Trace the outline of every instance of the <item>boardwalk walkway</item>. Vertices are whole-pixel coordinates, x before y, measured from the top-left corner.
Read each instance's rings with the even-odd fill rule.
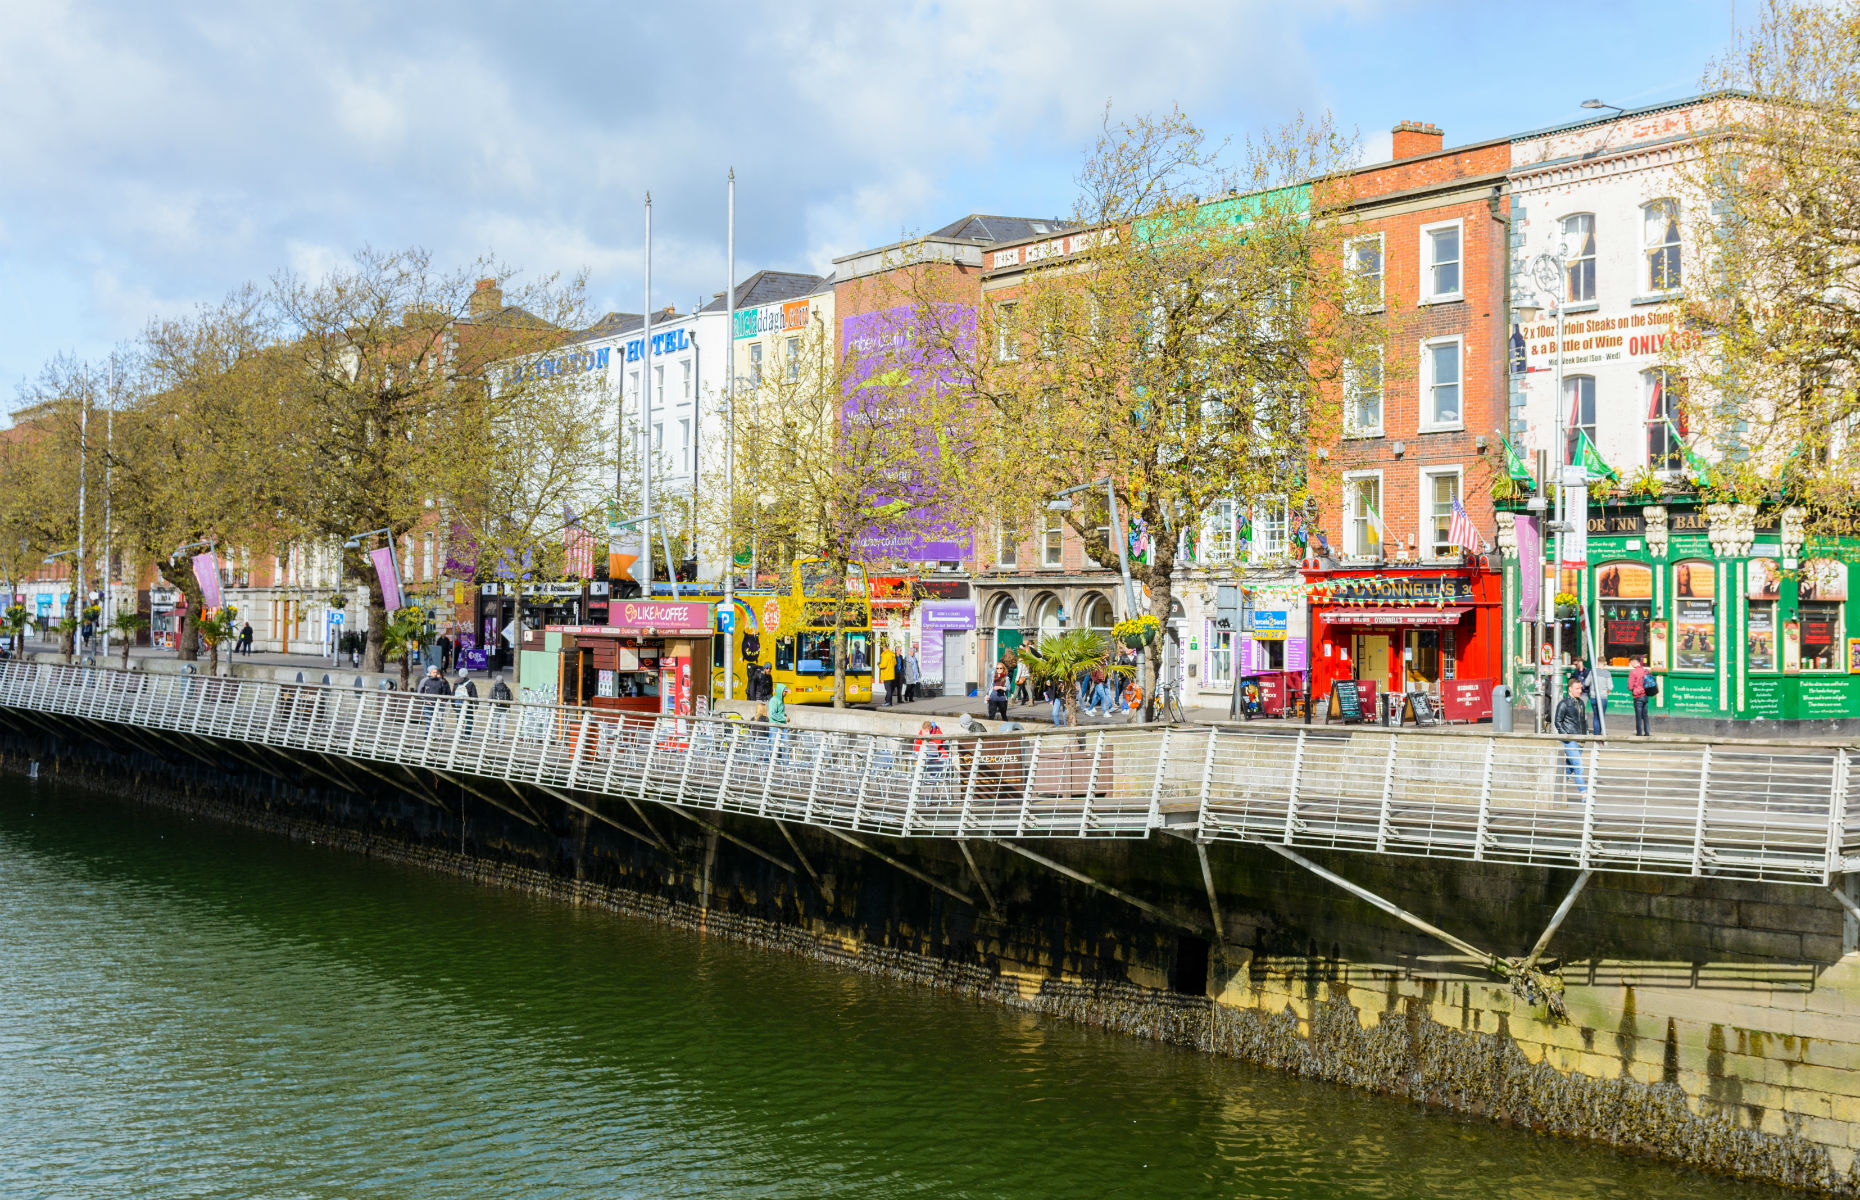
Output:
[[[843,831],[910,838],[1144,838],[1161,829],[1202,841],[1232,840],[1301,848],[1821,885],[1860,865],[1860,789],[1849,748],[1826,745],[1582,743],[1573,761],[1558,740],[1530,735],[1442,736],[1369,727],[1102,726],[1079,730],[912,739],[871,734],[781,729],[735,720],[626,714],[365,690],[12,662],[0,664],[0,708],[17,722],[73,722],[261,745],[314,765],[316,755],[536,786],[585,806],[599,798],[738,812]]]

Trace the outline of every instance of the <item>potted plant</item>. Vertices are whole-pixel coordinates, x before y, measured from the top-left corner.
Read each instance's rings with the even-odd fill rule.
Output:
[[[1113,634],[1120,644],[1133,649],[1146,647],[1154,643],[1160,630],[1160,621],[1153,614],[1144,615],[1118,622],[1113,628]]]
[[[1556,618],[1560,620],[1573,619],[1579,615],[1579,599],[1574,593],[1566,592],[1558,592],[1554,598],[1554,609]]]

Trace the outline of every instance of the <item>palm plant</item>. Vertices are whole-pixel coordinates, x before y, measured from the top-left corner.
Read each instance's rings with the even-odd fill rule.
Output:
[[[401,691],[408,690],[410,682],[410,651],[421,643],[425,624],[425,613],[417,607],[409,606],[395,610],[388,618],[383,631],[383,658],[388,661],[398,660]]]
[[[140,630],[148,625],[149,619],[144,615],[131,611],[119,611],[113,616],[109,629],[119,639],[122,653],[122,670],[128,670],[130,651]]]
[[[0,614],[0,631],[13,640],[13,651],[16,656],[24,652],[23,633],[30,620],[29,612],[24,605],[14,604],[5,609],[4,614]]]
[[[1103,635],[1089,629],[1079,628],[1055,635],[1043,636],[1035,647],[1022,651],[1035,680],[1059,682],[1068,727],[1078,725],[1079,703],[1076,682],[1082,673],[1101,668],[1114,677],[1132,674],[1131,666],[1116,661],[1111,644]]]
[[[237,615],[231,607],[223,607],[203,615],[197,626],[197,632],[209,649],[209,674],[217,676],[218,672],[220,645],[235,638]]]
[[[68,615],[59,618],[53,623],[53,628],[60,638],[60,648],[68,665],[74,656],[76,636],[81,624],[77,617]]]

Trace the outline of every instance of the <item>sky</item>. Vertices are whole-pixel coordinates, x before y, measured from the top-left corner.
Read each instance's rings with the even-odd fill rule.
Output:
[[[761,268],[828,272],[834,257],[931,230],[970,212],[1059,217],[1072,211],[1077,169],[1104,116],[1181,108],[1216,136],[1239,139],[1302,112],[1329,111],[1372,159],[1388,157],[1390,126],[1407,118],[1435,123],[1453,146],[1581,118],[1585,97],[1630,107],[1690,95],[1731,38],[1734,0],[1552,6],[1386,0],[1146,0],[918,0],[650,5],[454,0],[445,3],[270,0],[261,5],[0,0],[0,383],[6,404],[57,353],[98,358],[158,317],[174,317],[285,270],[312,277],[361,248],[424,247],[451,268],[491,255],[527,277],[586,271],[594,311],[641,310],[644,196],[654,197],[653,301],[685,309],[725,287],[726,172],[737,172],[737,277]]]

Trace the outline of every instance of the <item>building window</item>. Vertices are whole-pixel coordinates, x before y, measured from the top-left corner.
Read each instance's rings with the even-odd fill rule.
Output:
[[[1567,376],[1564,381],[1564,401],[1568,408],[1565,456],[1565,462],[1574,463],[1581,461],[1580,449],[1582,436],[1586,434],[1591,443],[1595,442],[1596,422],[1596,401],[1595,378],[1588,376]]]
[[[1647,446],[1647,465],[1655,472],[1675,472],[1681,469],[1683,457],[1681,439],[1686,430],[1684,415],[1679,406],[1669,373],[1661,367],[1642,373],[1643,392],[1646,398]]]
[[[1196,557],[1201,564],[1229,563],[1235,556],[1237,533],[1236,526],[1237,505],[1230,499],[1215,501],[1203,521]]]
[[[1354,558],[1381,558],[1385,530],[1382,518],[1381,476],[1377,473],[1344,477],[1344,499],[1346,538],[1345,553]]]
[[[762,379],[763,346],[759,341],[748,346],[749,372],[751,386],[760,386]]]
[[[800,368],[800,340],[797,336],[786,339],[785,347],[787,379],[791,382],[798,380]]]
[[[1651,666],[1652,568],[1628,561],[1601,565],[1596,574],[1597,597],[1601,612],[1602,658],[1610,667],[1627,667],[1635,656]]]
[[[1356,301],[1365,312],[1382,307],[1384,296],[1383,235],[1379,233],[1354,239],[1346,244],[1346,264],[1357,285]]]
[[[684,360],[681,364],[682,375],[681,390],[681,398],[688,403],[692,398],[692,386],[693,380],[692,369],[693,363],[689,360]]]
[[[1018,534],[1007,526],[1002,526],[998,532],[997,564],[1000,568],[1007,569],[1018,568]]]
[[[691,430],[692,422],[688,419],[681,419],[679,423],[680,429],[680,457],[688,464],[691,450]]]
[[[1461,386],[1461,340],[1454,338],[1424,344],[1422,368],[1425,393],[1425,408],[1421,425],[1422,430],[1462,427]]]
[[[640,396],[640,372],[636,370],[628,373],[627,392],[636,399]]]
[[[663,452],[664,431],[664,427],[662,423],[654,423],[653,428],[653,450],[654,454]]]
[[[1717,665],[1716,592],[1716,567],[1710,560],[1677,563],[1674,568],[1674,669],[1689,671],[1714,671]]]
[[[1798,585],[1797,626],[1796,639],[1799,643],[1801,669],[1806,672],[1844,672],[1847,667],[1844,655],[1843,612],[1847,595],[1847,564],[1833,559],[1811,559],[1806,562]]]
[[[655,407],[663,407],[664,401],[663,397],[665,378],[665,368],[661,365],[655,365],[653,369],[653,403]]]
[[[1563,219],[1561,224],[1566,272],[1566,302],[1586,302],[1595,300],[1595,259],[1596,255],[1595,218],[1593,214],[1576,214]]]
[[[1461,473],[1456,467],[1451,470],[1425,471],[1422,475],[1423,494],[1426,498],[1427,513],[1422,530],[1423,541],[1431,558],[1443,558],[1452,556],[1453,545],[1451,531],[1454,503],[1460,499]]]
[[[996,351],[997,360],[1002,362],[1013,361],[1018,358],[1018,302],[1005,302],[997,306]]]
[[[1423,302],[1460,299],[1462,294],[1461,221],[1422,228],[1422,252]]]
[[[1747,603],[1746,626],[1746,659],[1748,669],[1753,672],[1772,672],[1777,670],[1776,614],[1777,601],[1774,589],[1780,585],[1780,570],[1772,559],[1751,559],[1751,597]],[[1761,578],[1758,573],[1765,568],[1774,574],[1767,580]]]
[[[1107,550],[1111,554],[1113,561],[1116,561],[1116,544],[1111,537],[1111,527],[1107,524],[1096,527],[1096,533],[1104,540]],[[1082,556],[1086,566],[1093,568],[1101,568],[1106,565],[1093,558],[1089,552],[1085,551]]]
[[[1232,631],[1213,630],[1208,635],[1207,679],[1203,685],[1210,688],[1219,687],[1231,687],[1233,679],[1235,635]]]
[[[1675,199],[1667,198],[1653,201],[1643,206],[1643,239],[1648,268],[1647,285],[1650,292],[1665,292],[1679,289],[1682,285],[1680,248],[1679,205]]]
[[[432,535],[426,535],[423,539],[422,556],[423,578],[430,580],[434,577],[434,539]]]
[[[1042,562],[1043,567],[1058,567],[1062,565],[1063,539],[1063,523],[1058,519],[1049,517],[1049,523],[1043,531]]]
[[[1383,370],[1382,353],[1379,347],[1372,354],[1346,367],[1344,378],[1345,404],[1345,436],[1362,437],[1382,436],[1383,431]]]
[[[1289,503],[1284,497],[1268,497],[1265,501],[1254,505],[1251,512],[1252,532],[1250,556],[1255,561],[1271,560],[1284,557],[1288,550],[1289,518]]]

